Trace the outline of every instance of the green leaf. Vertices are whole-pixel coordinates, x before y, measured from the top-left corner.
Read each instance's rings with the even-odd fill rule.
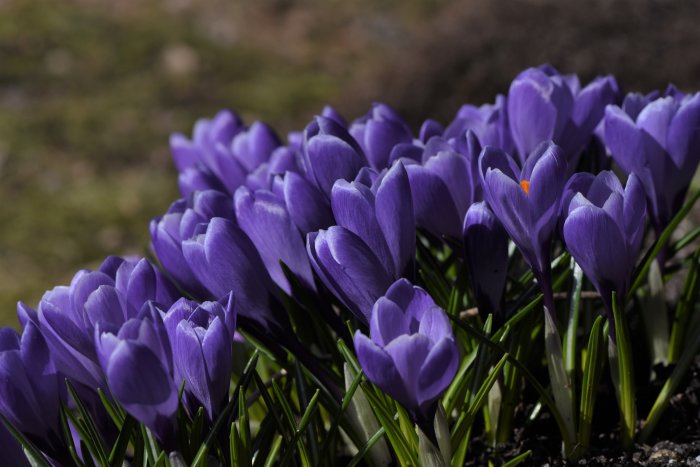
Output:
[[[637,289],[643,284],[647,276],[648,271],[652,263],[667,244],[675,230],[681,222],[688,214],[694,205],[700,197],[700,190],[698,190],[685,204],[674,217],[658,238],[652,247],[647,252],[641,262],[641,266],[637,270],[634,275],[635,279],[627,294],[626,300],[629,300]]]
[[[570,290],[569,319],[568,318],[567,328],[564,340],[564,364],[567,375],[573,387],[575,383],[576,364],[579,357],[577,353],[576,341],[580,311],[581,295],[583,284],[583,271],[572,257],[571,266],[573,271],[572,276],[572,286]]]
[[[359,450],[357,454],[353,457],[347,467],[353,467],[362,461],[375,444],[384,436],[386,432],[384,427],[381,427]]]
[[[365,384],[361,384],[362,389],[374,411],[380,423],[385,429],[388,439],[396,454],[401,465],[418,465],[415,455],[404,436],[402,431],[387,408],[384,403],[372,389]]]
[[[504,463],[501,467],[515,467],[519,465],[532,455],[532,452],[533,451],[529,450],[525,452]]]
[[[602,373],[604,362],[604,342],[605,342],[603,329],[605,320],[602,316],[598,316],[594,322],[590,332],[586,353],[585,365],[583,369],[581,397],[579,414],[578,445],[574,456],[585,452],[589,449],[592,422],[598,386]]]
[[[685,349],[684,347],[689,320],[697,302],[700,290],[700,248],[697,248],[692,256],[691,262],[685,279],[680,299],[675,310],[674,319],[671,329],[671,335],[669,345],[669,354],[668,359],[669,363],[676,363],[681,357]]]
[[[451,444],[453,450],[457,450],[460,443],[466,435],[478,413],[481,409],[486,400],[488,394],[500,375],[505,364],[508,360],[509,355],[507,352],[490,372],[487,377],[480,386],[473,399],[463,411],[464,416],[459,418],[457,422],[453,427],[451,435]]]
[[[618,397],[621,416],[621,430],[623,448],[630,448],[634,438],[636,422],[636,413],[634,379],[634,370],[625,314],[614,291],[613,293],[614,338],[612,334],[609,339],[609,356],[611,367],[611,374]]]
[[[275,439],[271,448],[266,458],[265,462],[264,467],[272,467],[275,463],[275,459],[279,451],[283,438],[280,434]]]
[[[125,458],[131,436],[132,436],[132,431],[138,423],[133,417],[127,415],[127,416],[120,428],[120,431],[116,441],[109,455],[109,465],[113,467],[121,467]]]
[[[259,357],[259,351],[257,348],[246,365],[241,378],[234,391],[233,398],[232,396],[227,405],[218,417],[209,433],[200,447],[192,463],[192,467],[199,467],[205,465],[208,454],[214,443],[218,434],[229,422],[229,418],[236,410],[238,402],[238,396],[239,392],[245,392],[253,376]]]
[[[572,386],[565,369],[562,347],[559,333],[554,322],[551,314],[545,306],[544,320],[545,324],[545,351],[548,371],[556,405],[564,420],[568,436],[571,439],[575,438],[575,424],[573,408],[574,406],[574,395]],[[570,445],[565,447],[565,455],[569,455],[569,451],[572,446]]]
[[[76,429],[81,433],[82,442],[84,441],[89,451],[96,457],[98,462],[102,465],[108,465],[109,461],[108,456],[105,450],[104,442],[90,414],[78,396],[69,380],[66,378],[66,383],[69,393],[75,404],[80,416],[80,420],[73,418]]]
[[[686,347],[678,360],[674,369],[664,385],[653,405],[641,429],[639,438],[640,442],[645,443],[648,441],[653,431],[660,420],[662,415],[693,362],[700,351],[700,326],[695,326],[689,335],[691,336],[691,340],[686,343]]]
[[[462,329],[477,339],[483,344],[492,348],[498,351],[503,355],[507,355],[508,362],[514,365],[520,370],[536,391],[544,403],[550,410],[562,434],[565,445],[570,446],[573,441],[571,438],[567,439],[568,433],[564,419],[547,391],[525,365],[506,351],[501,344],[493,342],[484,336],[477,330],[473,328],[468,324],[460,321],[450,316],[450,319]]]

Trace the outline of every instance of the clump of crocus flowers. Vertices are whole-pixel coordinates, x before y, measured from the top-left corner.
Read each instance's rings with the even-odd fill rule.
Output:
[[[531,384],[559,427],[564,457],[582,457],[589,448],[598,387],[611,386],[617,399],[623,447],[648,437],[700,346],[700,326],[693,312],[697,296],[698,253],[686,254],[699,232],[670,239],[697,196],[684,203],[700,158],[700,94],[684,94],[672,86],[663,92],[624,95],[613,76],[599,77],[583,87],[577,78],[545,65],[523,71],[493,104],[461,106],[452,122],[425,121],[416,133],[392,107],[379,103],[350,123],[328,106],[302,130],[283,138],[264,122],[245,123],[228,109],[196,123],[192,137],[176,133],[170,141],[182,197],[150,224],[153,259],[109,257],[95,271],[78,271],[70,285],[48,290],[35,309],[21,302],[17,308],[21,331],[0,329],[0,443],[17,463],[24,455],[36,465],[184,462],[289,462],[293,457],[305,465],[336,462],[341,456],[369,457],[376,463],[459,465],[468,457],[471,432],[481,428],[493,445],[512,439],[515,405],[529,402],[520,382]],[[674,371],[639,429],[633,375],[629,318],[649,303],[666,273],[684,276],[683,300],[673,310],[659,309]],[[549,380],[532,380],[544,360]]]

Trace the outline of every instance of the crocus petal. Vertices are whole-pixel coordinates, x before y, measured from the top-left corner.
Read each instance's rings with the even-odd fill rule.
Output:
[[[397,399],[405,402],[410,400],[405,388],[402,384],[396,384],[401,381],[401,377],[391,357],[385,350],[378,346],[367,337],[359,331],[356,331],[354,338],[354,345],[358,360],[364,372],[369,380],[382,389]]]
[[[415,334],[411,335],[402,335],[395,339],[386,346],[384,350],[392,359],[410,399],[410,404],[414,406],[418,404],[417,394],[414,388],[418,388],[418,380],[423,362],[425,361],[431,349],[431,343],[429,338],[421,334]]]
[[[375,203],[376,217],[391,254],[392,262],[394,267],[393,276],[397,278],[403,276],[414,258],[416,249],[415,224],[410,186],[408,176],[403,165],[399,162],[393,166],[382,180],[377,190]]]
[[[615,220],[611,218],[603,209],[593,206],[583,206],[571,212],[565,222],[563,232],[567,247],[590,280],[595,284],[599,291],[608,291],[615,290],[623,294],[630,267],[627,255],[628,250]]]
[[[430,351],[423,361],[419,371],[417,386],[418,403],[422,406],[428,404],[438,398],[447,386],[448,387],[455,375],[459,365],[459,354],[457,346],[453,339],[444,336]]]
[[[272,279],[287,293],[292,294],[291,286],[280,265],[280,260],[311,290],[315,289],[311,269],[300,233],[290,218],[283,202],[270,192],[259,190],[253,194],[247,187],[242,187],[236,192],[235,199],[236,213],[238,224],[251,240],[259,252]]]
[[[333,224],[333,217],[329,203],[316,188],[303,177],[295,173],[287,172],[284,178],[284,199],[291,219],[298,228],[304,234],[328,227]]]

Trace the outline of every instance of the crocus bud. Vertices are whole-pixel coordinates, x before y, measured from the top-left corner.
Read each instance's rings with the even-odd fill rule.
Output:
[[[230,183],[242,183],[245,171],[238,163],[230,158],[228,149],[235,135],[244,129],[243,123],[237,114],[227,110],[223,110],[211,119],[201,119],[196,122],[191,140],[181,134],[173,134],[170,139],[171,150],[176,167],[180,175],[179,180],[181,195],[186,196],[194,191],[206,189],[225,190]]]
[[[0,412],[13,426],[44,451],[53,456],[65,449],[61,435],[59,410],[63,392],[64,380],[57,372],[54,366],[47,346],[35,323],[29,321],[21,337],[11,328],[0,329]],[[4,428],[0,421],[0,431]]]
[[[623,297],[627,291],[643,239],[646,216],[646,207],[643,188],[638,177],[634,174],[630,175],[625,189],[612,171],[603,171],[592,180],[587,188],[573,177],[568,186],[579,186],[581,191],[576,192],[565,209],[566,217],[564,222],[563,233],[567,248],[581,268],[597,289],[606,305],[610,317],[612,315],[612,291]]]
[[[95,346],[100,363],[105,375],[110,394],[129,414],[149,428],[166,448],[173,449],[175,429],[175,415],[178,405],[178,389],[173,378],[173,361],[170,343],[160,313],[153,304],[149,302],[138,316],[125,322],[116,333],[101,330],[99,324],[95,331]]]
[[[38,323],[49,347],[57,369],[67,377],[92,388],[102,386],[104,377],[96,358],[93,339],[95,326],[99,323],[103,329],[118,329],[123,322],[136,316],[146,301],[154,300],[168,307],[175,299],[178,293],[165,277],[146,260],[127,260],[116,257],[108,257],[96,271],[80,271],[74,277],[70,285],[58,287],[44,294],[38,308]]]
[[[268,125],[262,122],[254,122],[249,128],[238,133],[234,138],[231,144],[231,150],[234,156],[249,173],[253,171],[262,164],[268,161],[274,150],[281,145],[281,141],[272,128]]]
[[[301,175],[291,172],[287,172],[284,177],[283,186],[283,191],[285,203],[291,220],[304,235],[308,233],[327,227],[333,224],[333,215],[330,208],[329,200],[319,191],[317,187]]]
[[[194,275],[184,258],[182,251],[182,242],[189,239],[193,236],[198,225],[206,222],[215,217],[234,219],[233,203],[231,198],[220,192],[211,190],[192,193],[186,198],[175,201],[164,215],[153,219],[150,224],[151,245],[162,266],[184,290],[196,297],[206,297],[207,293],[204,288]]]
[[[352,180],[361,168],[367,164],[363,151],[352,136],[348,133],[346,129],[332,119],[318,116],[305,128],[302,152],[303,154],[307,179],[313,182],[319,190],[329,198],[332,187],[336,180],[343,179]]]
[[[413,286],[408,280],[400,279],[391,286],[383,297],[376,302],[372,310],[369,338],[357,330],[354,337],[355,349],[360,363],[368,379],[403,405],[417,423],[433,423],[438,399],[452,381],[459,364],[459,354],[448,318],[444,312],[423,289]]]
[[[500,322],[503,317],[502,301],[507,275],[508,251],[508,236],[493,213],[484,202],[477,202],[470,207],[464,219],[463,236],[466,260],[472,287],[479,311],[484,317],[492,313]]]
[[[453,120],[444,132],[444,138],[448,140],[459,138],[468,130],[473,132],[482,146],[491,146],[501,149],[510,154],[514,152],[515,147],[511,135],[507,113],[507,97],[498,94],[494,104],[485,104],[478,107],[467,104],[462,106]]]
[[[214,218],[207,224],[200,225],[200,232],[182,244],[185,259],[196,277],[208,289],[210,298],[225,297],[232,291],[238,308],[239,317],[244,328],[256,327],[256,332],[280,337],[284,335],[289,326],[287,315],[277,305],[273,296],[274,286],[259,254],[254,245],[242,230],[230,221],[222,218]]]
[[[199,406],[203,407],[210,423],[216,419],[221,408],[226,403],[230,381],[232,361],[232,335],[226,322],[232,322],[235,329],[235,310],[219,302],[207,302],[200,304],[182,298],[167,311],[164,321],[172,345],[175,370],[175,382],[185,381],[186,399],[191,413],[195,413]],[[223,303],[231,304],[233,300],[227,300]]]
[[[411,275],[415,253],[415,226],[408,177],[403,166],[399,161],[382,177],[375,180],[374,186],[370,188],[359,182],[338,181],[332,190],[332,207],[338,225],[309,235],[307,239],[307,248],[313,267],[325,285],[363,321],[367,323],[373,302],[385,292],[392,281],[407,274]]]
[[[377,170],[381,170],[387,167],[392,148],[398,144],[413,142],[413,137],[410,129],[403,119],[390,106],[383,104],[374,104],[368,114],[352,123],[349,129],[350,134],[357,140],[364,151],[371,166]]]
[[[481,148],[474,134],[468,131],[466,137],[469,141],[465,153],[458,152],[442,138],[434,138],[429,141],[424,150],[421,164],[406,164],[406,170],[410,181],[412,200],[417,224],[435,235],[456,238],[461,236],[463,219],[469,206],[481,195],[477,163]]]

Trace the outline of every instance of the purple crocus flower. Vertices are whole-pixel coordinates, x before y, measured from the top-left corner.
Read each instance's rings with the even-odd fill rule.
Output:
[[[223,302],[207,302],[200,304],[183,298],[176,302],[165,314],[164,321],[173,351],[176,382],[184,380],[185,384],[184,391],[191,413],[195,413],[197,407],[203,406],[210,422],[216,420],[218,413],[226,401],[231,378],[233,331],[235,327],[236,315],[233,306],[233,296],[229,295]]]
[[[27,324],[21,337],[11,328],[0,328],[0,413],[19,431],[46,453],[60,459],[60,453],[65,450],[61,435],[59,411],[64,392],[63,378],[57,373],[45,341],[35,323],[30,321]]]
[[[644,191],[639,178],[634,174],[629,176],[625,189],[612,171],[604,171],[595,176],[585,173],[575,174],[566,186],[567,196],[570,200],[568,206],[563,206],[565,217],[563,233],[567,248],[600,294],[610,316],[612,316],[612,291],[623,297],[628,289],[632,273],[643,240],[646,215]]]
[[[213,190],[193,192],[186,198],[175,201],[163,216],[153,219],[150,224],[151,243],[154,251],[163,267],[183,289],[196,297],[205,297],[207,294],[204,288],[195,277],[184,258],[182,251],[181,243],[193,236],[198,225],[206,222],[215,217],[234,219],[233,201],[226,194]]]
[[[484,317],[491,313],[500,322],[503,318],[503,310],[502,303],[507,275],[508,251],[508,236],[496,217],[484,202],[477,202],[470,207],[464,219],[463,234],[466,262],[468,269],[471,283],[478,309]]]
[[[403,405],[409,412],[415,421],[421,424],[432,424],[439,398],[452,381],[459,365],[459,354],[447,315],[422,288],[413,286],[408,280],[400,279],[391,286],[383,297],[379,298],[372,309],[369,338],[357,330],[354,337],[355,349],[361,366],[368,379]]]
[[[690,183],[700,161],[700,93],[684,96],[678,93],[650,101],[639,96],[627,97],[622,107],[607,106],[605,118],[605,141],[618,165],[628,173],[635,173],[644,187],[649,205],[650,217],[658,235],[662,231],[681,207]]]
[[[167,333],[161,317],[153,302],[149,302],[137,317],[132,318],[122,324],[118,331],[104,330],[98,325],[95,330],[94,342],[100,364],[105,375],[110,394],[127,412],[153,432],[166,449],[174,449],[175,433],[175,415],[178,405],[178,390],[173,377],[173,361],[172,352]]]
[[[304,130],[302,154],[306,178],[310,181],[329,199],[331,190],[335,181],[341,179],[352,180],[363,166],[367,164],[363,150],[345,128],[331,118],[317,116]]]
[[[568,169],[562,150],[551,142],[543,142],[528,157],[521,171],[511,157],[501,150],[487,147],[482,151],[479,161],[484,197],[493,212],[521,252],[533,271],[543,291],[547,308],[553,313],[553,300],[551,288],[551,280],[550,249],[560,209],[560,203]]]
[[[284,177],[283,182],[283,194],[288,213],[290,218],[303,235],[315,231],[328,227],[333,224],[333,215],[330,206],[329,200],[320,192],[316,186],[301,175],[291,172],[287,172]]]
[[[404,143],[411,143],[413,138],[410,128],[394,109],[385,104],[375,103],[369,113],[352,123],[349,129],[350,134],[357,140],[364,151],[371,166],[379,171],[389,166],[389,157],[394,146]]]
[[[288,318],[274,298],[274,285],[255,246],[244,232],[231,221],[219,217],[211,219],[207,224],[200,224],[198,232],[190,239],[182,242],[182,250],[187,263],[201,284],[205,286],[208,292],[208,299],[217,299],[233,292],[238,308],[239,317],[244,328],[251,329],[259,335],[284,336],[289,326]]]
[[[510,127],[521,162],[543,141],[552,140],[562,148],[572,170],[576,167],[578,156],[588,143],[596,127],[603,117],[605,106],[614,103],[618,97],[618,86],[613,76],[598,77],[582,89],[576,75],[563,75],[548,64],[535,68],[530,68],[520,73],[511,84],[508,96],[508,115]]]
[[[48,345],[57,369],[67,377],[90,388],[103,386],[104,377],[96,358],[93,336],[94,327],[99,323],[102,329],[117,329],[125,321],[137,315],[146,301],[154,300],[168,307],[177,297],[177,292],[165,277],[146,260],[127,260],[116,257],[108,257],[96,271],[80,271],[74,277],[70,285],[57,287],[45,293],[41,300],[36,314],[24,304],[19,304],[18,309],[28,316],[34,316]]]
[[[243,176],[241,170],[234,166],[232,172],[230,164],[220,163],[226,160],[227,156],[226,152],[236,134],[243,130],[244,126],[239,116],[233,112],[227,110],[223,110],[211,119],[201,119],[196,122],[191,140],[181,134],[173,134],[170,139],[171,150],[176,167],[179,173],[179,182],[181,193],[185,196],[194,191],[209,189],[224,190],[225,186],[221,181],[233,179],[240,180]]]
[[[235,194],[235,208],[238,225],[250,238],[260,254],[273,281],[288,294],[292,294],[292,288],[280,265],[281,260],[294,273],[304,286],[311,290],[315,290],[314,280],[309,261],[301,234],[290,218],[283,200],[273,193],[266,190],[258,190],[254,192],[246,187],[240,187]]]
[[[461,237],[463,219],[470,205],[482,197],[478,169],[478,158],[481,148],[476,137],[471,131],[467,131],[464,144],[460,145],[461,153],[456,150],[442,138],[435,137],[428,142],[423,151],[422,164],[407,162],[406,167],[410,183],[412,199],[417,225],[439,237],[445,235],[456,239]]]
[[[449,140],[462,137],[467,130],[471,130],[476,136],[482,146],[491,146],[499,148],[510,154],[514,153],[515,148],[510,131],[507,113],[507,97],[498,94],[494,104],[485,104],[478,107],[473,105],[466,104],[461,107],[454,119],[444,132],[444,137]]]
[[[410,273],[415,255],[415,225],[408,177],[402,163],[398,162],[381,178],[376,179],[372,189],[359,182],[338,181],[333,188],[332,197],[333,211],[338,225],[318,232],[309,234],[307,238],[307,249],[312,265],[325,285],[362,321],[368,322],[372,305],[382,295],[393,281]]]

